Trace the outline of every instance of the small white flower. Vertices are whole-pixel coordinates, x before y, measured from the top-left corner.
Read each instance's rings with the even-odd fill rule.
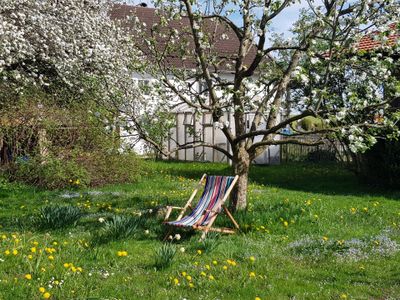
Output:
[[[105,222],[105,219],[102,217],[101,217],[97,220],[101,223]]]
[[[171,234],[168,238],[170,240],[174,239],[173,238]]]
[[[185,248],[183,247],[182,247],[178,250],[182,253],[186,252],[185,251]]]
[[[145,230],[144,232],[147,236],[150,232],[149,230]]]
[[[176,234],[174,238],[179,241],[181,238],[180,234]]]

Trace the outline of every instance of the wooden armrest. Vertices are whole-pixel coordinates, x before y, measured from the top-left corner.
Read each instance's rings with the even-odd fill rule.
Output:
[[[164,221],[167,221],[170,216],[173,209],[179,210],[183,210],[185,208],[181,207],[171,206],[167,206],[167,211],[165,216]]]
[[[181,209],[179,210],[183,209],[183,207],[169,206],[166,207],[169,209]]]

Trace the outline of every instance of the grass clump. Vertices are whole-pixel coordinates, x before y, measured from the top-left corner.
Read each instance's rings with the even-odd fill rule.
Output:
[[[34,226],[42,230],[51,230],[65,228],[76,224],[76,222],[84,215],[80,208],[74,206],[68,205],[52,205],[50,206],[46,206],[41,208],[38,215],[34,217]]]
[[[206,238],[200,241],[198,249],[202,250],[205,252],[210,252],[217,248],[220,243],[221,243],[219,239],[220,235],[219,234],[214,232],[211,232],[207,234]]]
[[[109,242],[123,239],[135,236],[138,232],[143,222],[143,218],[121,215],[114,215],[109,219],[105,220],[103,227],[99,231],[94,234],[93,242],[96,244],[104,244]]]
[[[169,243],[165,243],[155,251],[155,268],[158,270],[164,269],[170,266],[172,263],[176,253],[176,248],[173,244]]]

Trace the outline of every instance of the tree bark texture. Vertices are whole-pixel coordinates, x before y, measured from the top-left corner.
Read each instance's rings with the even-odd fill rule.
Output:
[[[237,149],[234,154],[233,163],[234,174],[239,176],[233,195],[231,203],[231,208],[233,211],[237,211],[246,209],[247,205],[247,195],[248,179],[250,164],[250,158],[248,153],[243,146]]]

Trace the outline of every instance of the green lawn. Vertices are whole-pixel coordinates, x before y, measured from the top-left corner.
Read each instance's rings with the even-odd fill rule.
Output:
[[[293,165],[253,167],[249,192],[249,207],[246,213],[235,214],[244,231],[234,236],[212,236],[201,244],[198,233],[180,232],[182,239],[171,242],[177,251],[171,265],[162,269],[156,269],[155,264],[165,230],[156,214],[157,207],[168,204],[183,204],[202,174],[230,174],[229,166],[221,164],[146,162],[146,172],[138,183],[104,187],[100,189],[65,191],[42,191],[27,187],[0,183],[0,299],[42,299],[48,296],[52,299],[252,299],[258,297],[264,299],[400,299],[400,192],[374,189],[358,183],[354,175],[335,166]],[[52,229],[37,217],[40,208],[49,205],[69,205],[80,208],[84,213],[76,223],[61,229]],[[115,215],[129,216],[127,225],[108,222]],[[223,216],[217,223],[222,225],[228,222]]]

